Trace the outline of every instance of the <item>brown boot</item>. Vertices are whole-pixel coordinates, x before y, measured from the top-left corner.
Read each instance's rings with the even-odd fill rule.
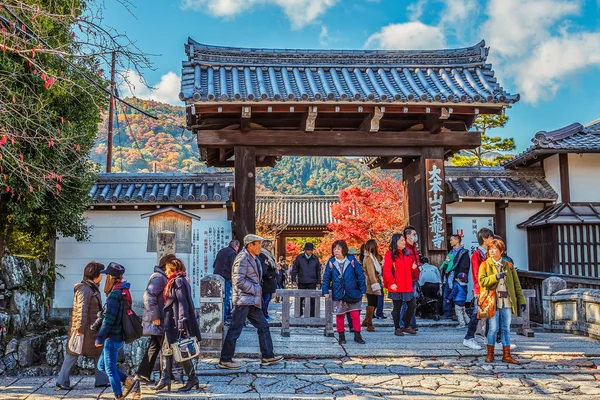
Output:
[[[367,324],[367,331],[370,332],[376,331],[373,325],[373,317],[376,307],[370,306],[368,306],[366,310],[367,315],[366,316],[365,320]]]
[[[370,308],[371,307],[367,306],[366,311],[366,313],[361,325],[363,327],[368,327],[369,310]]]
[[[486,363],[492,363],[494,360],[494,355],[495,345],[489,345],[488,343],[487,348],[487,354],[485,360]]]
[[[510,350],[510,346],[503,346],[503,354],[502,361],[508,363],[515,364],[519,364],[519,361],[518,361],[511,356]]]

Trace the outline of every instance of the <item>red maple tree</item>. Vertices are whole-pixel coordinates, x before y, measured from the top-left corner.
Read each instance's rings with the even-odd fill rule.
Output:
[[[339,192],[340,202],[331,206],[332,216],[336,221],[328,225],[329,231],[319,248],[322,254],[329,254],[333,241],[342,239],[346,241],[349,246],[358,250],[362,244],[371,239],[375,239],[378,243],[381,251],[385,250],[389,245],[392,235],[397,232],[401,232],[407,223],[408,215],[408,204],[405,200],[406,192],[406,187],[403,182],[388,176],[371,176],[372,188],[366,189],[350,187]]]

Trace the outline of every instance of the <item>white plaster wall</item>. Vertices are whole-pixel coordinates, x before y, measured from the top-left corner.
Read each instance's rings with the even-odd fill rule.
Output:
[[[156,263],[156,253],[146,253],[149,218],[142,219],[141,215],[148,211],[87,211],[86,216],[89,220],[91,236],[89,242],[78,242],[72,238],[61,238],[57,240],[56,257],[56,264],[63,264],[66,268],[59,268],[58,272],[63,275],[64,279],[57,279],[53,308],[71,308],[73,297],[73,285],[82,280],[83,270],[86,264],[93,260],[100,262],[106,265],[112,261],[122,264],[126,270],[125,279],[130,282],[132,295],[135,303],[141,302],[146,285]],[[227,214],[226,209],[205,209],[201,210],[186,210],[197,215],[204,221],[218,221],[227,220]],[[190,263],[190,254],[178,254],[187,267]]]
[[[462,201],[464,202],[457,202],[447,205],[446,211],[447,215],[495,215],[495,206],[493,202]]]
[[[537,203],[523,203],[511,202],[506,210],[506,241],[509,256],[513,258],[516,268],[528,270],[527,241],[527,233],[526,229],[520,229],[516,226],[523,222],[543,208],[543,204]]]
[[[599,188],[600,180],[600,154],[570,154],[568,155],[571,202],[600,202],[600,192]]]
[[[554,155],[543,160],[544,170],[546,180],[559,196],[557,201],[559,204],[562,200],[561,195],[560,172],[559,163],[559,155]]]

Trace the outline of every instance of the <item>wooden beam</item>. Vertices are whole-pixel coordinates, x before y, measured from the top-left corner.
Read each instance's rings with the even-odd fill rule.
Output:
[[[378,131],[380,126],[380,121],[383,116],[385,111],[385,107],[374,107],[374,111],[369,114],[368,115],[360,126],[359,130],[370,133],[374,133]]]
[[[248,132],[250,129],[251,116],[252,112],[251,107],[247,106],[243,106],[245,107],[242,107],[240,123],[240,130],[243,132]]]
[[[559,172],[560,176],[561,196],[561,203],[567,203],[571,201],[570,191],[569,168],[568,157],[568,153],[560,153],[559,156]]]
[[[424,124],[424,130],[431,132],[431,134],[436,134],[440,133],[444,125],[444,121],[441,119],[442,115],[440,112],[435,114],[430,114],[426,116]]]
[[[234,178],[235,192],[234,231],[236,238],[241,241],[245,235],[252,233],[256,233],[255,213],[256,195],[256,158],[254,148],[245,146],[237,146],[234,148],[235,166]]]
[[[506,247],[507,235],[506,207],[507,209],[510,204],[503,201],[496,201],[495,204],[495,227],[494,232],[498,235],[502,237],[504,241]]]
[[[314,131],[315,127],[315,124],[317,116],[317,106],[310,106],[307,110],[304,117],[301,128],[303,130],[306,132],[310,132]]]
[[[226,161],[226,155],[225,157],[226,150],[224,148],[220,148],[218,149],[219,153],[219,161],[222,162]]]
[[[313,147],[281,146],[261,146],[256,148],[256,155],[285,156],[350,156],[365,157],[370,156],[374,157],[385,156],[396,156],[398,157],[409,156],[418,157],[421,153],[421,147],[360,147],[356,146],[350,147],[335,147],[331,146]]]
[[[207,166],[211,167],[220,168],[235,168],[235,160],[227,160],[222,162],[220,161],[206,161]],[[265,158],[261,161],[256,160],[256,168],[270,167],[274,167],[276,163],[276,157],[266,156],[262,156]]]
[[[365,148],[370,147],[401,146],[414,147],[418,146],[439,147],[447,149],[466,149],[478,147],[481,143],[480,132],[445,132],[435,135],[428,132],[405,131],[393,132],[380,132],[373,134],[357,131],[320,131],[316,134],[308,136],[297,130],[252,130],[244,134],[238,130],[197,130],[198,147],[268,146],[277,146],[284,142],[288,146],[320,146],[337,147],[356,146]]]

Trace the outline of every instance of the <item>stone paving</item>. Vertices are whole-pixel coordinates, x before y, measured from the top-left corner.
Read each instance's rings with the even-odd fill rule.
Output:
[[[154,393],[148,385],[143,387],[143,399],[270,399],[409,398],[423,399],[435,397],[481,399],[570,399],[575,395],[579,399],[600,399],[600,341],[578,336],[537,332],[535,338],[526,338],[513,334],[512,339],[518,346],[514,353],[523,363],[517,366],[505,364],[499,361],[489,364],[483,363],[484,351],[472,351],[462,346],[464,331],[453,328],[436,328],[422,327],[416,336],[394,337],[391,328],[379,328],[377,332],[364,332],[367,345],[359,345],[350,340],[347,345],[339,346],[333,338],[324,337],[320,328],[294,329],[290,338],[281,338],[279,328],[272,328],[276,354],[286,354],[286,361],[278,365],[262,368],[256,360],[258,347],[256,332],[252,327],[245,329],[238,343],[243,369],[235,372],[216,369],[217,358],[209,352],[199,361],[197,367],[201,389],[188,394],[175,393],[182,384],[174,384],[172,393]],[[111,390],[94,389],[92,377],[73,377],[74,390],[67,392],[55,392],[53,377],[32,378],[4,377],[0,379],[0,399],[112,399]]]

